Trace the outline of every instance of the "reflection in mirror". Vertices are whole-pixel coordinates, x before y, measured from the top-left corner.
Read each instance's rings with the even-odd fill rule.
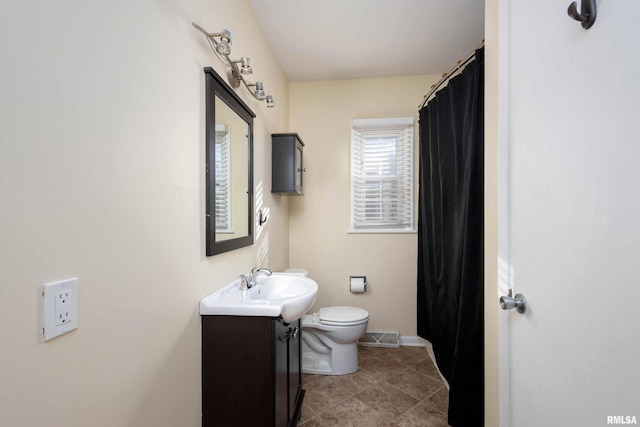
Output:
[[[216,135],[215,142],[215,201],[216,241],[227,240],[248,235],[248,203],[247,194],[249,173],[247,160],[249,144],[248,137],[248,124],[216,95],[215,102],[215,109],[216,113],[215,122]]]
[[[210,256],[253,244],[252,222],[253,216],[252,143],[252,127],[254,115],[246,105],[211,68],[205,68],[207,83],[207,135],[206,156],[207,160],[206,175],[206,255]]]

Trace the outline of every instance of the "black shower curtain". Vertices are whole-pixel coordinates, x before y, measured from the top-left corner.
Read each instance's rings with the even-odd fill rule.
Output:
[[[420,111],[420,152],[418,250],[418,334],[432,343],[438,367],[450,385],[448,419],[451,426],[482,426],[484,417],[483,296],[483,248],[484,94],[484,48],[476,51],[474,60],[424,107]]]

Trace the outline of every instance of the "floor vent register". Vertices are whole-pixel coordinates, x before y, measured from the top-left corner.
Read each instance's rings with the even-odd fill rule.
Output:
[[[399,332],[373,332],[367,331],[363,336],[358,342],[359,345],[367,346],[380,347],[384,347],[399,348]]]

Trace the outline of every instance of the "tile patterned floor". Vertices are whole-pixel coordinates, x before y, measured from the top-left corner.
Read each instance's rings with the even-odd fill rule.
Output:
[[[359,371],[353,374],[337,376],[327,376],[303,374],[303,387],[306,391],[299,427],[434,427],[447,426],[448,391],[444,385],[425,348],[417,347],[383,348],[359,346]]]

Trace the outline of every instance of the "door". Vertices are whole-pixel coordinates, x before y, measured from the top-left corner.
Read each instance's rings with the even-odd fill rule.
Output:
[[[303,193],[303,173],[304,169],[303,166],[303,147],[296,138],[295,143],[295,191],[299,193]]]
[[[640,22],[640,2],[633,0],[599,1],[596,23],[587,31],[566,14],[570,1],[542,0],[535,2],[509,1],[510,16],[507,28],[509,44],[509,118],[509,138],[510,185],[500,185],[499,198],[510,199],[510,225],[498,239],[510,243],[506,254],[514,293],[524,294],[528,304],[524,315],[512,309],[499,322],[510,322],[508,342],[501,338],[500,346],[511,350],[510,421],[501,424],[516,426],[596,426],[640,422],[640,229]],[[509,363],[501,352],[501,372]]]

